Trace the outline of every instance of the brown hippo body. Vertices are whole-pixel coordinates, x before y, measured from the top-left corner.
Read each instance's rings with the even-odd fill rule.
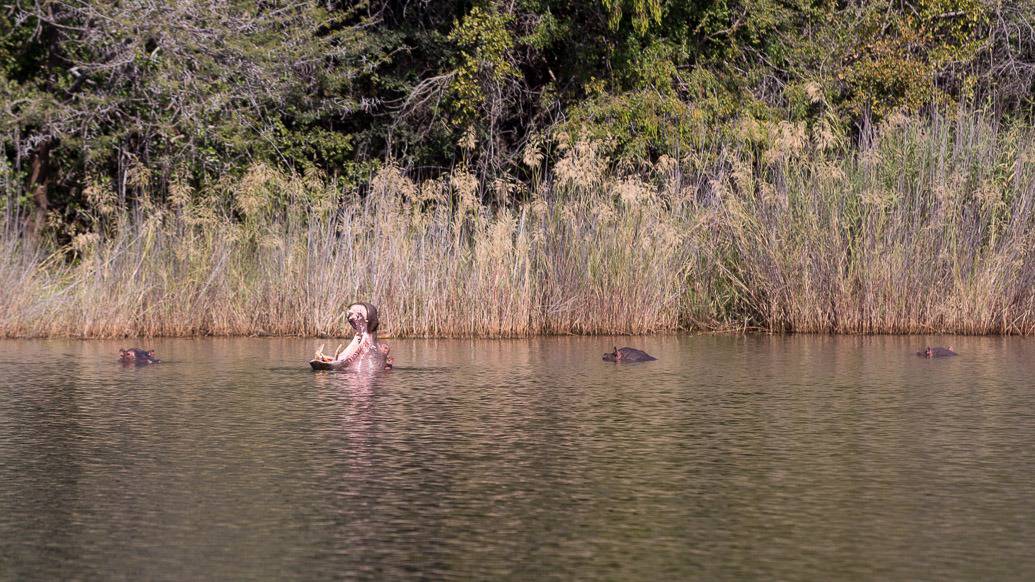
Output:
[[[957,356],[958,354],[953,350],[952,346],[944,347],[933,347],[928,346],[923,350],[917,353],[918,356],[926,358],[937,358]]]
[[[615,347],[613,352],[603,354],[603,361],[612,362],[639,362],[654,361],[657,359],[643,351],[634,348],[628,347],[619,348]]]
[[[141,365],[155,363],[161,362],[156,358],[154,350],[146,350],[138,348],[130,348],[128,349],[120,349],[120,361],[124,363],[131,363]]]

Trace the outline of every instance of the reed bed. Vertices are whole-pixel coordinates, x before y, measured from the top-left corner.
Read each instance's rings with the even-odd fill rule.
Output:
[[[1035,334],[1035,134],[1030,127],[1002,127],[977,114],[919,119],[897,118],[874,130],[862,146],[848,150],[824,128],[781,123],[766,126],[766,140],[663,159],[632,174],[608,168],[595,143],[571,142],[543,181],[526,190],[514,184],[481,184],[462,168],[438,180],[414,183],[399,168],[387,167],[359,194],[320,177],[287,175],[261,165],[210,193],[177,188],[163,204],[140,203],[131,210],[107,206],[96,231],[78,233],[69,247],[58,249],[9,234],[0,242],[0,335],[93,337],[215,335],[344,335],[349,330],[343,316],[348,303],[365,299],[379,305],[387,335],[512,337],[540,334],[638,334],[693,330],[746,330],[779,332]],[[520,203],[485,203],[496,192]]]

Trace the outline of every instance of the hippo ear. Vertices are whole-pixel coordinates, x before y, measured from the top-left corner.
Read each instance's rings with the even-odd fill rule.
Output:
[[[149,350],[147,353],[147,355],[153,357],[155,354],[155,350]]]

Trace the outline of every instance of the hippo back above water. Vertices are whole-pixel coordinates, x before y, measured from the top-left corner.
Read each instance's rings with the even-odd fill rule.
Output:
[[[147,364],[158,363],[161,361],[155,357],[155,350],[146,350],[138,348],[131,348],[129,349],[120,349],[120,361],[124,363]]]
[[[637,362],[654,361],[657,359],[643,351],[634,348],[628,347],[619,348],[615,347],[613,352],[603,354],[603,361],[612,362]]]
[[[918,356],[926,358],[937,358],[957,356],[958,354],[953,350],[952,346],[944,347],[933,347],[928,346],[923,350],[917,353]]]

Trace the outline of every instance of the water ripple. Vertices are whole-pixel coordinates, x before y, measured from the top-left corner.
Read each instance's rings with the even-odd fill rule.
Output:
[[[911,353],[939,338],[719,337],[552,338],[523,341],[394,341],[398,369],[372,378],[344,372],[311,373],[304,364],[313,342],[292,339],[166,340],[156,341],[162,365],[123,368],[112,358],[119,346],[110,342],[41,341],[0,343],[0,511],[0,578],[281,579],[487,578],[552,579],[766,578],[1025,579],[1035,574],[1035,521],[1030,501],[1035,493],[1035,397],[1028,381],[1035,341],[952,337],[961,357],[929,362]],[[615,343],[635,343],[659,357],[659,362],[633,365],[604,364],[599,355]]]

